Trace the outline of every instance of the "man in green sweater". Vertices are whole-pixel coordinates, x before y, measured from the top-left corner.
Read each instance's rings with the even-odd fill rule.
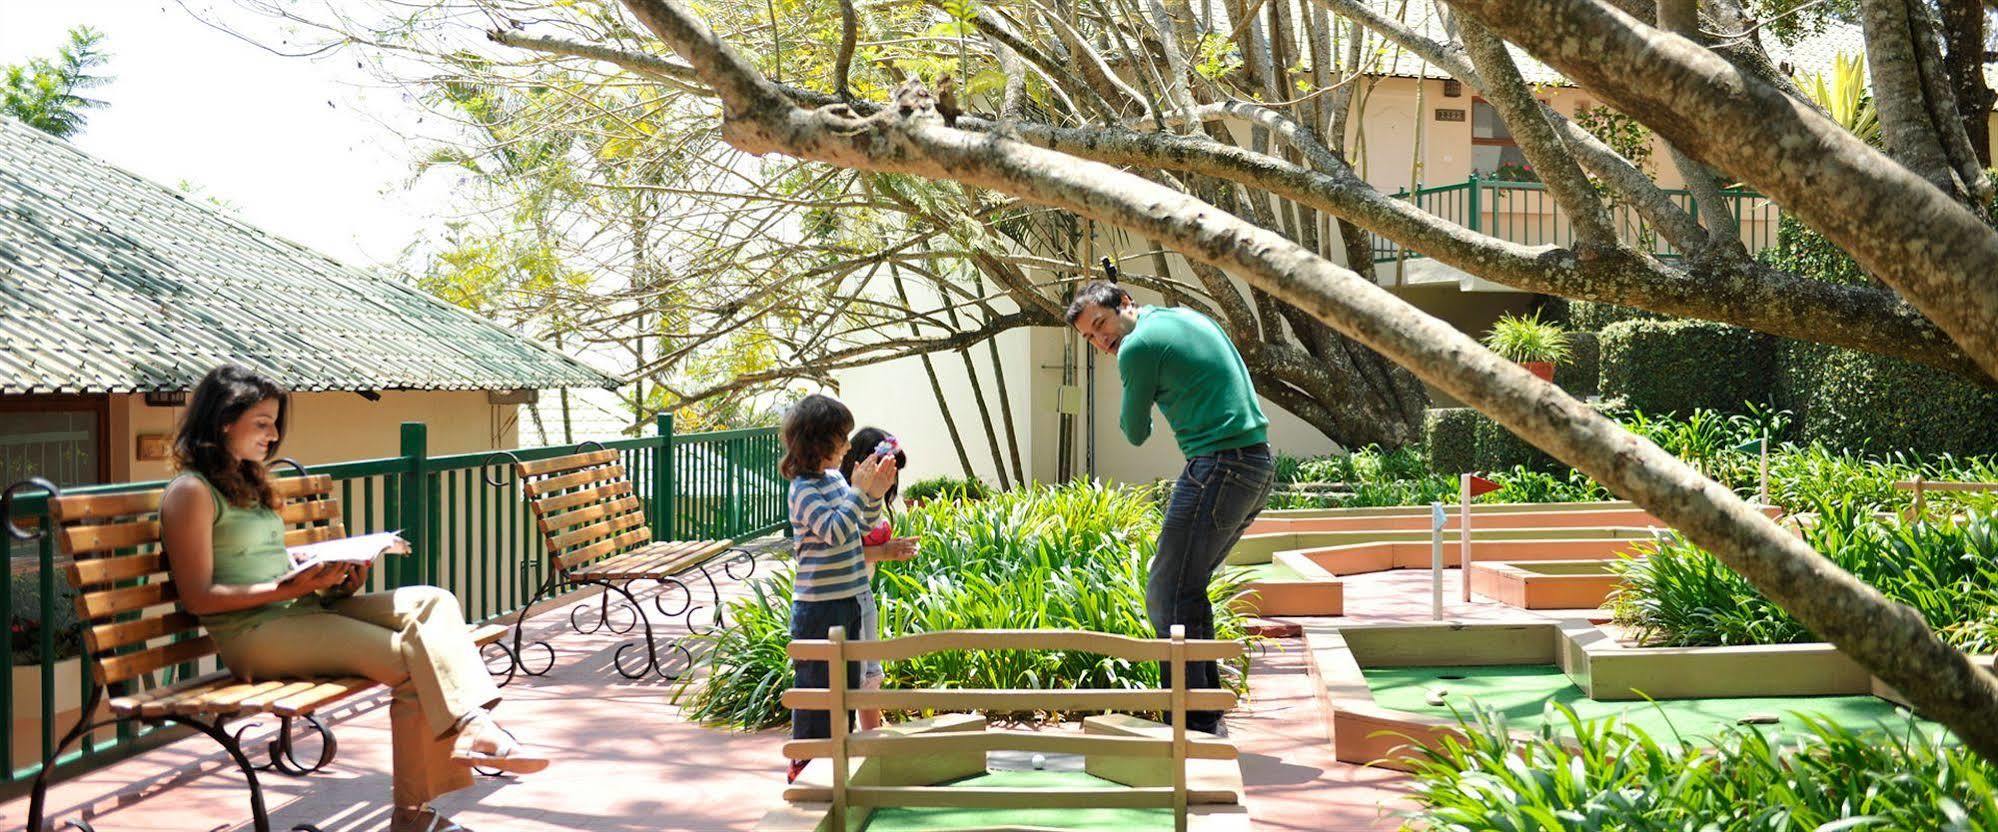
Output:
[[[1215,322],[1192,310],[1138,305],[1114,282],[1096,281],[1080,290],[1067,310],[1067,320],[1099,349],[1115,356],[1123,386],[1120,426],[1131,444],[1143,445],[1151,434],[1153,405],[1161,409],[1186,460],[1167,508],[1147,586],[1147,617],[1159,636],[1165,636],[1173,624],[1185,625],[1188,638],[1213,638],[1215,625],[1207,590],[1213,574],[1266,503],[1274,483],[1274,460],[1266,440],[1267,426],[1246,367],[1229,337]],[[1220,688],[1218,664],[1204,661],[1188,667],[1189,688]],[[1188,711],[1188,728],[1225,735],[1219,711]]]

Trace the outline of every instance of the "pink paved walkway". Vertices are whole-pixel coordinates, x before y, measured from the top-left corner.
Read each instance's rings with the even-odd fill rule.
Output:
[[[567,632],[567,607],[530,619],[530,632],[550,638],[559,658],[554,673],[510,685],[501,715],[523,738],[556,753],[560,763],[530,777],[487,780],[437,801],[440,811],[478,832],[565,830],[748,830],[778,800],[782,731],[743,734],[704,729],[684,722],[668,699],[671,682],[629,682],[610,670],[611,655],[623,638],[606,633],[582,636]],[[1231,734],[1241,749],[1249,808],[1257,829],[1338,832],[1396,829],[1395,811],[1406,807],[1407,778],[1390,772],[1336,763],[1314,695],[1300,639],[1271,641],[1252,672],[1252,699],[1229,719]],[[57,818],[87,816],[99,832],[248,829],[249,814],[240,777],[208,740],[197,737],[162,747],[59,785],[51,794]],[[312,822],[327,832],[361,832],[386,828],[389,767],[385,700],[377,695],[331,713],[341,752],[327,772],[301,779],[264,774],[274,830]],[[1348,578],[1347,622],[1427,619],[1428,572],[1407,570]],[[1481,600],[1469,609],[1455,603],[1450,617],[1481,620],[1535,616]],[[24,827],[27,801],[24,797],[0,805],[0,828]]]

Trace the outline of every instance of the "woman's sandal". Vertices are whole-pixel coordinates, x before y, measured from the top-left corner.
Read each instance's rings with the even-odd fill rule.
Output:
[[[509,731],[499,726],[488,717],[482,717],[466,727],[466,731],[496,730],[505,736],[507,742],[496,751],[479,751],[468,748],[461,750],[454,748],[452,755],[453,761],[464,765],[510,773],[527,774],[541,771],[551,764],[550,758],[524,753],[524,745]]]
[[[794,784],[809,762],[809,759],[805,760],[789,760],[787,770],[787,785]]]

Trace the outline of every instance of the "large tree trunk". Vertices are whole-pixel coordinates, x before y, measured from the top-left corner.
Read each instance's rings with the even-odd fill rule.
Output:
[[[1914,611],[1893,602],[1841,570],[1728,490],[1451,327],[1392,296],[1371,281],[1198,199],[1119,170],[997,136],[946,129],[917,95],[903,98],[881,118],[858,120],[850,112],[801,110],[684,8],[668,0],[624,0],[642,23],[682,56],[724,102],[723,137],[744,152],[784,154],[839,165],[971,183],[1089,217],[1159,241],[1197,262],[1227,270],[1394,360],[1644,508],[1717,556],[1813,631],[1825,636],[1988,759],[1998,759],[1998,682],[1938,639]],[[1468,5],[1485,24],[1586,84],[1601,81],[1601,71],[1581,75],[1558,57],[1573,49],[1599,62],[1622,47],[1572,7],[1548,9],[1495,0]],[[1956,285],[1957,269],[1912,282],[1903,266],[1886,274],[1928,311]],[[1939,319],[1981,366],[1998,367],[1998,333],[1968,339],[1956,328],[1964,314]],[[1707,149],[1689,129],[1668,136],[1695,154]],[[1626,71],[1621,85],[1655,83],[1647,73]],[[1910,213],[1927,221],[1941,218],[1932,203]],[[1681,113],[1679,122],[1689,128],[1715,126]],[[1806,168],[1786,159],[1786,177]],[[1743,105],[1757,103],[1752,96],[1733,96]],[[1933,267],[1933,254],[1915,265]]]

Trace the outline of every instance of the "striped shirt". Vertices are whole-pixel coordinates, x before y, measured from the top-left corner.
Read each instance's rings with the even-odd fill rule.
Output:
[[[879,519],[883,503],[850,486],[836,468],[816,477],[802,476],[791,479],[788,501],[790,523],[796,550],[795,601],[828,601],[854,597],[868,587],[868,574],[864,566],[863,538]]]

